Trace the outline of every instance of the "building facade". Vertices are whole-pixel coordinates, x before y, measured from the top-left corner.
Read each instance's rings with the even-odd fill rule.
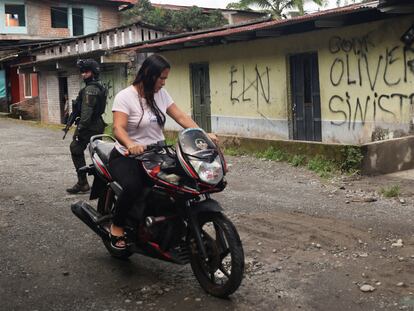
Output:
[[[161,53],[171,62],[172,68],[166,87],[178,105],[195,119],[206,130],[218,133],[252,138],[314,141],[327,143],[362,144],[375,141],[412,135],[414,126],[414,75],[410,68],[410,61],[414,59],[414,49],[401,41],[402,35],[412,29],[413,12],[390,15],[379,10],[378,1],[374,1],[285,20],[261,22],[204,32],[167,36],[151,34],[134,43],[107,46],[111,56],[98,55],[109,72],[103,76],[106,85],[113,86],[113,96],[133,78],[139,63],[136,58],[144,58],[143,53]],[[68,93],[72,99],[76,92],[69,86],[76,81],[76,72],[71,79],[70,64],[40,53],[37,57],[39,61],[19,68],[28,72],[39,72],[46,77],[40,85],[40,89],[57,84],[63,72],[67,74]],[[58,106],[49,99],[54,97],[48,94],[48,100],[43,103],[42,121],[58,123]],[[166,130],[179,130],[175,123],[168,119]],[[112,123],[109,105],[105,121]],[[118,32],[118,36],[126,38],[131,37],[126,32],[122,35]],[[121,55],[128,55],[129,59],[122,59]],[[86,44],[82,40],[79,49]]]
[[[47,1],[19,0],[0,0],[0,111],[8,111],[10,105],[24,101],[32,102],[39,92],[37,74],[18,75],[16,64],[34,59],[26,52],[28,47],[34,48],[50,44],[50,40],[62,40],[69,38],[82,36],[101,31],[118,26],[120,18],[119,9],[130,4],[130,1],[99,1],[95,0],[77,1],[57,1],[53,0]]]
[[[190,37],[138,47],[138,51],[161,52],[173,65],[166,87],[178,104],[196,119],[201,126],[216,133],[256,138],[315,141],[330,143],[342,143],[359,144],[390,138],[406,136],[413,133],[414,104],[414,76],[409,65],[414,56],[413,50],[405,47],[399,38],[412,26],[413,14],[391,16],[377,10],[378,1],[366,4],[351,6],[280,22],[276,21],[255,25],[253,34],[252,27],[229,31],[211,33],[198,38]],[[177,129],[171,121],[167,128]],[[204,43],[212,39],[209,47]],[[348,20],[355,20],[347,26]],[[165,51],[170,46],[173,51]]]
[[[122,26],[91,34],[77,37],[38,48],[31,51],[32,60],[28,62],[23,61],[16,67],[20,76],[26,77],[36,75],[39,81],[38,116],[31,116],[41,120],[42,122],[59,124],[64,122],[64,108],[67,99],[71,103],[77,96],[80,89],[83,85],[76,63],[78,59],[93,58],[100,64],[101,72],[100,79],[108,90],[108,102],[107,111],[103,116],[106,122],[112,123],[111,107],[115,94],[127,85],[128,81],[133,78],[137,65],[144,56],[138,55],[134,52],[122,52],[114,53],[113,49],[122,49],[126,46],[140,42],[151,40],[158,40],[167,34],[164,30],[138,22],[133,24]],[[18,103],[12,106],[18,109],[22,103]]]

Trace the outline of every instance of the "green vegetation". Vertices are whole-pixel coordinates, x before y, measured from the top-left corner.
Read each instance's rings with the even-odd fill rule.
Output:
[[[289,158],[289,163],[293,166],[297,167],[300,166],[304,166],[306,162],[306,157],[303,155],[294,155],[290,160]]]
[[[228,4],[226,8],[230,8],[244,10],[251,10],[251,6],[252,7],[256,6],[272,15],[276,19],[285,18],[286,11],[297,9],[300,15],[304,15],[304,8],[305,0],[240,0],[233,3]],[[327,2],[324,0],[310,0],[314,3],[320,6],[324,5]]]
[[[397,197],[400,195],[401,191],[400,187],[397,185],[392,185],[392,186],[384,188],[383,187],[380,191],[383,196],[388,198]]]
[[[196,6],[183,10],[174,11],[162,8],[153,7],[149,0],[140,0],[130,9],[122,12],[122,24],[128,24],[140,21],[162,28],[177,32],[192,31],[223,26],[228,23],[219,10],[213,11],[208,14],[205,14],[202,9]]]
[[[358,148],[354,146],[345,146],[341,151],[342,154],[344,159],[340,166],[340,168],[343,172],[347,172],[353,174],[358,174],[360,173],[362,161],[364,156],[363,155],[360,148]]]
[[[232,156],[238,156],[245,155],[246,153],[237,148],[224,148],[223,152],[227,155]]]
[[[259,152],[254,155],[259,158],[263,158],[271,160],[280,162],[281,161],[288,161],[289,159],[289,154],[288,154],[282,150],[276,148],[272,146],[271,147],[262,152]]]
[[[333,173],[334,173],[339,170],[338,169],[334,162],[328,160],[318,155],[318,156],[315,157],[309,160],[307,166],[308,169],[315,172],[315,173],[321,177],[326,178],[327,178],[331,177]]]
[[[302,154],[292,154],[272,146],[261,152],[247,152],[237,148],[231,147],[224,149],[224,154],[232,156],[238,156],[246,154],[249,154],[258,158],[281,162],[286,162],[296,167],[303,166],[314,172],[319,176],[323,178],[327,178],[331,177],[335,174],[342,172],[355,174],[360,172],[361,161],[363,157],[360,151],[357,147],[350,146],[344,147],[343,151],[344,160],[339,163],[327,159],[321,155],[309,156]]]

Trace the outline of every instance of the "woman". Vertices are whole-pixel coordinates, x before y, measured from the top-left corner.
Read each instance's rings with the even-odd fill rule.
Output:
[[[110,232],[112,246],[117,249],[125,249],[126,245],[124,235],[125,220],[131,205],[141,194],[145,173],[133,158],[126,157],[130,154],[135,155],[141,154],[145,150],[147,145],[152,144],[164,139],[163,130],[166,119],[165,112],[180,125],[184,128],[200,127],[173,102],[172,98],[163,87],[170,71],[170,66],[166,59],[159,55],[154,54],[146,59],[142,65],[132,85],[119,92],[114,99],[113,108],[113,132],[118,142],[112,152],[109,161],[109,167],[112,177],[122,186],[123,190],[117,201],[113,221]],[[213,134],[208,135],[217,143],[217,137]]]

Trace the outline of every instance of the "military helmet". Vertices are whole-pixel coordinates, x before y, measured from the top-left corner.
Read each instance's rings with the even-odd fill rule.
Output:
[[[79,68],[80,72],[90,71],[95,75],[93,76],[98,76],[100,72],[100,68],[98,62],[93,59],[79,59],[77,62],[77,67]]]

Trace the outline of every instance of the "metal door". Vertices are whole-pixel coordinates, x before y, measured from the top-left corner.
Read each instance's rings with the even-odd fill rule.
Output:
[[[290,57],[291,80],[292,94],[292,110],[293,132],[293,139],[297,140],[316,141],[321,141],[322,137],[321,132],[321,119],[320,96],[318,64],[318,58],[317,53],[307,53],[303,54],[297,54]]]
[[[211,109],[210,105],[211,101],[210,94],[209,69],[208,64],[204,63],[198,64],[191,64],[190,69],[192,88],[192,116],[196,123],[206,131],[211,133]]]

